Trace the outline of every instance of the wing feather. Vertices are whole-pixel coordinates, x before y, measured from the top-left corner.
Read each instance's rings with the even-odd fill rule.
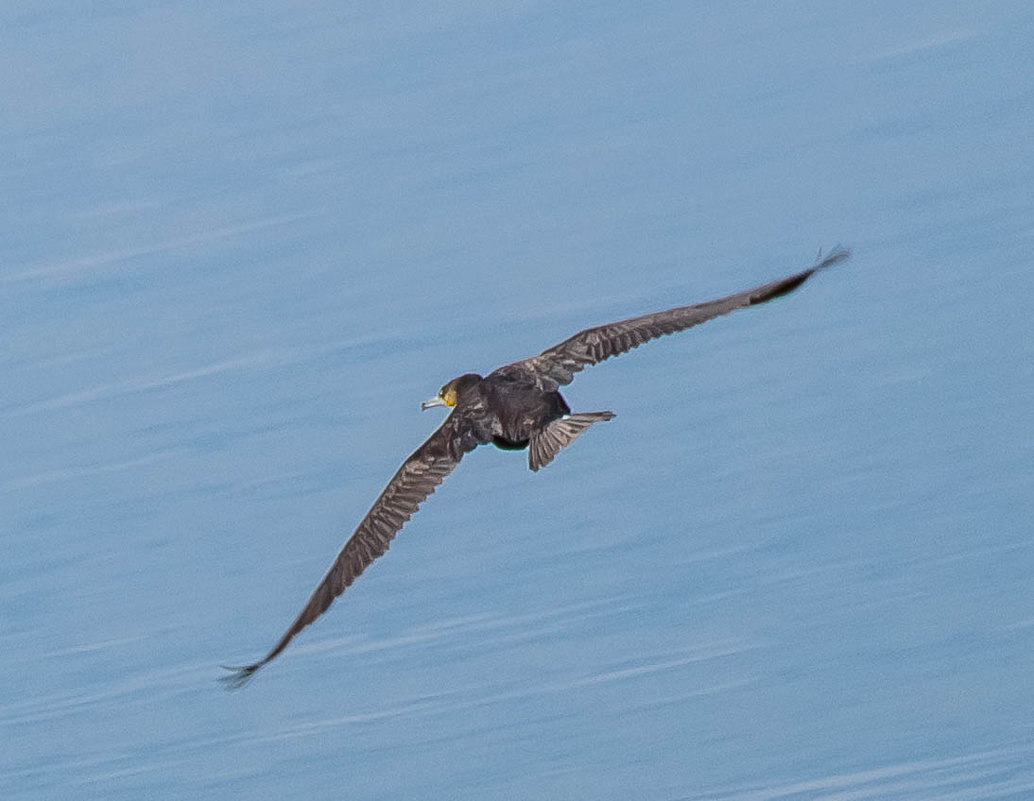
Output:
[[[463,409],[456,409],[422,446],[407,458],[350,537],[299,614],[270,651],[261,660],[246,666],[231,669],[233,673],[223,679],[232,688],[243,686],[257,670],[278,656],[295,636],[322,615],[371,563],[386,552],[397,533],[456,466],[464,454],[490,440],[469,423]]]
[[[652,339],[678,332],[741,308],[762,303],[793,291],[815,273],[848,259],[850,251],[838,247],[806,270],[773,282],[708,302],[678,307],[586,329],[523,362],[538,374],[549,378],[561,385],[570,383],[576,373],[587,367],[628,351]]]

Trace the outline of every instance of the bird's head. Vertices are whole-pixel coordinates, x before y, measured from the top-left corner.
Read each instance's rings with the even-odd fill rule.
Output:
[[[422,410],[437,406],[455,407],[460,401],[464,393],[479,384],[483,378],[479,375],[471,373],[454,378],[441,387],[437,395],[420,404]]]

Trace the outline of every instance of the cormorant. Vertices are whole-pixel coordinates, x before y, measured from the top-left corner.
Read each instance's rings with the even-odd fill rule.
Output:
[[[446,420],[401,466],[350,537],[300,613],[272,649],[260,661],[233,670],[224,680],[232,687],[242,686],[257,670],[275,658],[299,632],[316,620],[373,561],[387,550],[392,539],[467,452],[489,442],[503,449],[527,449],[530,470],[536,471],[553,460],[557,452],[598,421],[613,419],[613,411],[573,413],[558,390],[584,368],[628,351],[649,340],[680,331],[744,307],[760,304],[795,290],[814,273],[848,259],[849,251],[838,247],[808,269],[776,281],[712,301],[670,309],[586,329],[537,355],[498,368],[484,377],[471,372],[449,380],[434,397],[420,405],[423,410],[437,405],[453,408]]]

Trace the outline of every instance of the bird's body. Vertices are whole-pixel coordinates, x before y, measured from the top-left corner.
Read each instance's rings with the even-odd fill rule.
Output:
[[[556,389],[548,391],[542,389],[532,373],[515,366],[508,366],[495,370],[477,383],[476,390],[484,407],[490,414],[493,420],[493,443],[502,449],[519,450],[527,447],[534,433],[571,411],[565,400]]]
[[[594,422],[611,419],[615,414],[607,411],[572,414],[555,381],[542,375],[525,360],[501,367],[483,378],[476,374],[463,375],[446,385],[440,394],[449,394],[454,386],[457,394],[454,404],[445,401],[424,403],[425,408],[433,405],[455,405],[466,430],[476,434],[479,444],[490,443],[503,450],[529,450],[529,468],[535,472],[551,461],[557,451]]]
[[[793,291],[817,271],[845,260],[850,253],[838,248],[808,269],[771,283],[713,301],[674,308],[584,330],[535,356],[500,367],[483,377],[469,372],[450,381],[421,408],[442,405],[453,409],[443,424],[404,462],[353,533],[293,623],[264,658],[225,677],[231,687],[241,686],[261,667],[276,657],[301,630],[317,619],[363,570],[388,549],[390,541],[467,452],[481,445],[492,444],[504,450],[528,450],[529,468],[536,472],[594,423],[615,417],[611,411],[573,413],[558,388],[571,382],[580,369],[628,351],[651,339],[685,329],[743,307],[759,304]]]

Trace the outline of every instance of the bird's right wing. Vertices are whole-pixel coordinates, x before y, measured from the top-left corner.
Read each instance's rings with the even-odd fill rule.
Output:
[[[424,501],[456,466],[464,454],[491,439],[480,433],[467,417],[466,410],[457,408],[423,445],[407,458],[350,537],[304,607],[273,648],[260,661],[233,670],[224,680],[231,689],[243,686],[254,673],[281,653],[295,636],[325,612],[337,597],[342,594],[367,567],[387,550],[391,541]]]
[[[522,363],[533,369],[537,374],[546,376],[560,384],[571,383],[574,374],[589,366],[628,351],[651,339],[681,331],[740,308],[759,304],[793,291],[816,272],[846,260],[850,254],[848,250],[838,247],[806,270],[776,281],[718,299],[698,304],[678,307],[586,329]]]

